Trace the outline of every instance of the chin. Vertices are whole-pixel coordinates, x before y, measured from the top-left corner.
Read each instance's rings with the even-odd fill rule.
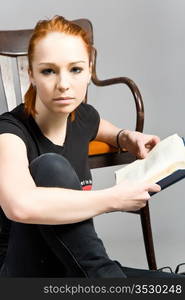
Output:
[[[67,107],[59,107],[54,109],[53,111],[56,113],[69,114],[73,112],[78,106],[69,107],[65,106]]]

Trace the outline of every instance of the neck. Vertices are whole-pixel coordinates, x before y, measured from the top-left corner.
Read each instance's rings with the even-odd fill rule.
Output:
[[[36,122],[43,134],[45,136],[49,139],[56,144],[62,145],[64,142],[66,134],[67,122],[67,121],[69,114],[59,113],[52,112],[48,110],[47,109],[43,104],[39,105],[36,105],[36,111],[38,112],[35,116],[35,120]]]

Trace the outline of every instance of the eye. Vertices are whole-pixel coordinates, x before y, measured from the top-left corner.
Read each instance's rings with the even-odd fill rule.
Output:
[[[77,67],[72,67],[70,71],[73,73],[80,73],[84,70],[80,67],[79,67],[75,66]]]
[[[50,68],[48,68],[41,70],[41,73],[45,75],[55,74],[55,71],[54,70]]]

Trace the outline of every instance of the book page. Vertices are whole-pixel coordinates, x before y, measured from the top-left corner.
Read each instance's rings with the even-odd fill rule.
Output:
[[[139,181],[143,182],[144,181],[151,183],[155,183],[171,174],[179,169],[185,169],[185,149],[184,144],[182,138],[177,135],[178,134],[173,134],[160,142],[150,151],[145,159],[139,159],[132,163],[116,171],[115,170],[116,180],[116,184],[124,180],[128,180],[134,182]]]

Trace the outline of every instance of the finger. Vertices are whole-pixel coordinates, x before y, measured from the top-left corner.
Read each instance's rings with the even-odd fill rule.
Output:
[[[148,201],[149,200],[140,200],[142,201],[138,201],[135,205],[136,209],[140,209],[144,207],[145,207]]]
[[[146,201],[147,202],[151,197],[151,196],[148,191],[144,191],[146,192],[142,192],[139,194],[138,195],[136,198],[138,203],[141,202]]]
[[[157,136],[153,136],[153,139],[155,143],[156,144],[160,142],[160,138]]]
[[[149,148],[152,149],[156,144],[160,142],[160,138],[157,136],[152,136],[150,140],[146,143],[146,146],[149,150]]]
[[[138,144],[138,155],[136,155],[140,158],[145,158],[147,155],[147,150],[143,142],[144,141],[139,141]]]
[[[147,189],[147,191],[152,192],[160,192],[161,190],[161,189],[160,185],[156,184],[151,184],[153,185],[149,185]]]
[[[151,197],[151,196],[148,191],[144,193],[146,194],[143,195],[143,199],[146,203]]]
[[[142,206],[139,208],[144,208],[146,205],[148,201],[142,201],[140,206]]]

